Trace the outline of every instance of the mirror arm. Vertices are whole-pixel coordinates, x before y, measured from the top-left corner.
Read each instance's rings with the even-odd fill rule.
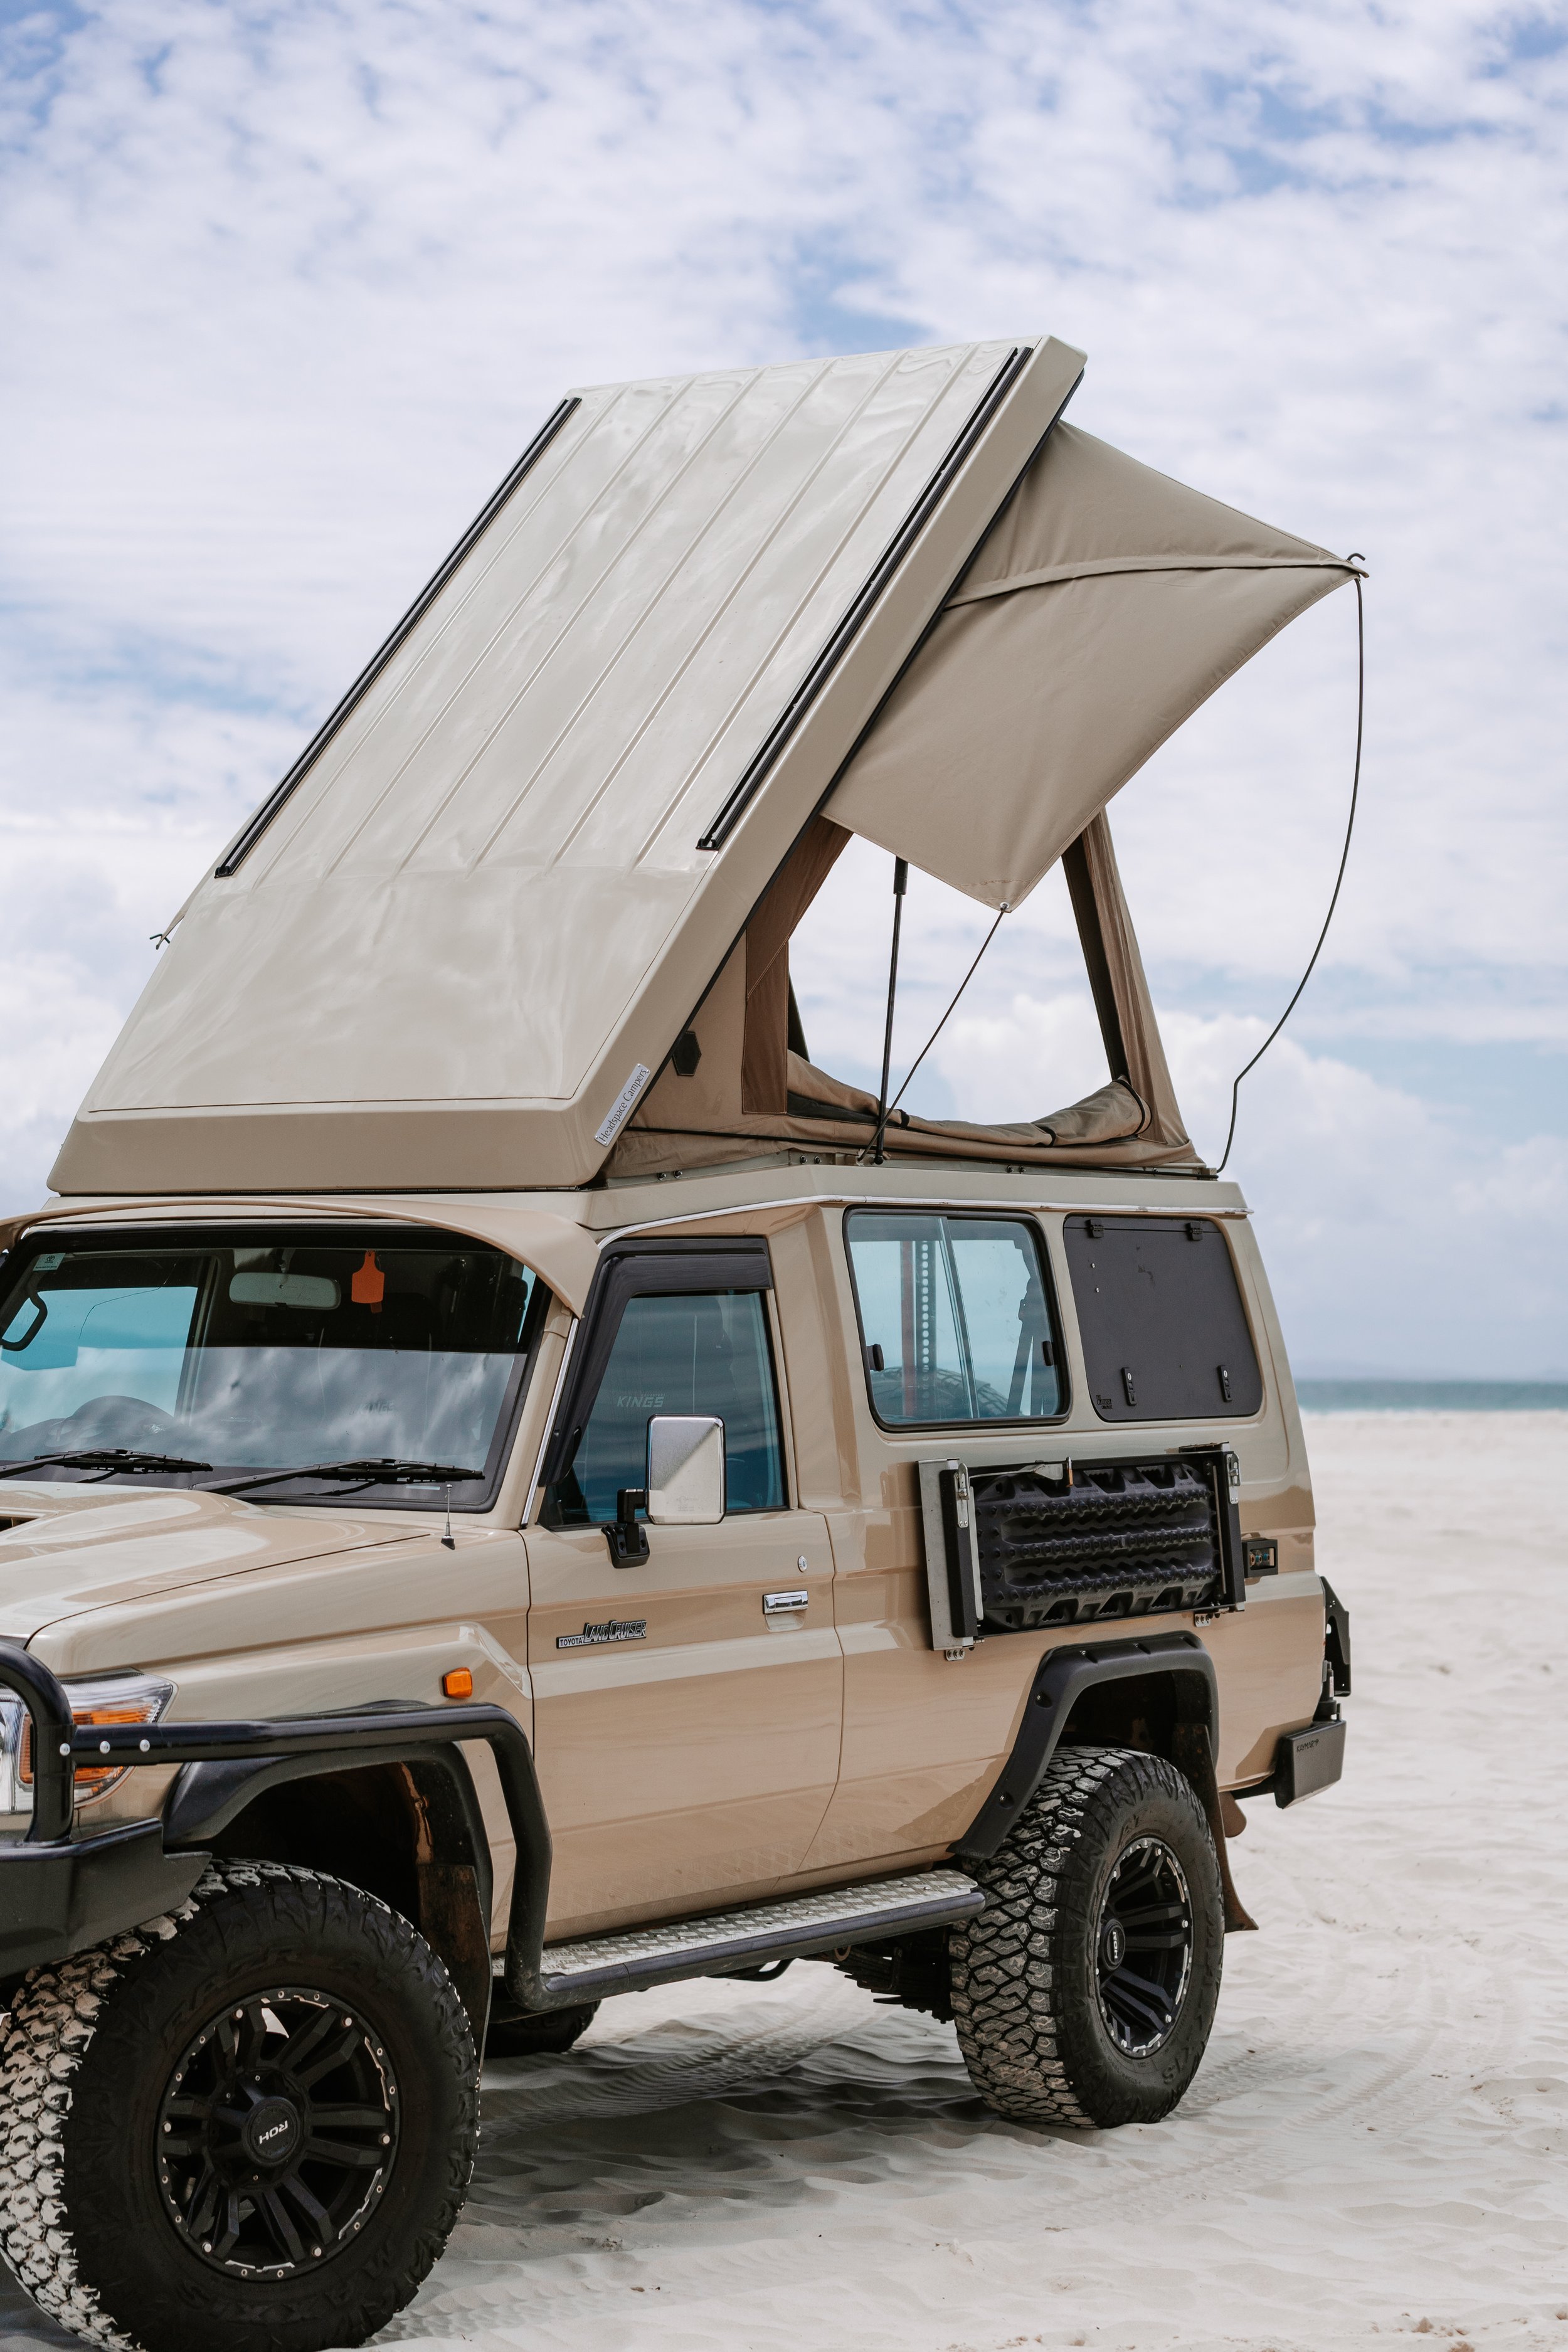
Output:
[[[646,1528],[637,1517],[637,1510],[647,1508],[647,1488],[625,1488],[617,1490],[616,1520],[605,1525],[604,1529],[612,1563],[619,1569],[647,1560],[650,1555]]]

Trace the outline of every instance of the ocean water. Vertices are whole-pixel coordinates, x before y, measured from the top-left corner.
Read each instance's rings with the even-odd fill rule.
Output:
[[[1489,1381],[1300,1378],[1296,1384],[1300,1405],[1306,1412],[1509,1412],[1568,1411],[1568,1381]]]

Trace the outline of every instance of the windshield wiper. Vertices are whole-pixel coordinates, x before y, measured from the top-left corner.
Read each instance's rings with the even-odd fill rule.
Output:
[[[0,1464],[0,1478],[12,1477],[46,1466],[69,1466],[95,1469],[107,1473],[118,1470],[149,1472],[200,1472],[212,1469],[210,1463],[122,1448],[108,1449],[100,1448],[43,1454],[14,1464]]]
[[[393,1457],[375,1459],[348,1460],[278,1470],[242,1479],[217,1482],[205,1491],[225,1494],[239,1494],[262,1486],[291,1480],[312,1478],[374,1484],[444,1486],[483,1478],[487,1473],[480,1469]]]

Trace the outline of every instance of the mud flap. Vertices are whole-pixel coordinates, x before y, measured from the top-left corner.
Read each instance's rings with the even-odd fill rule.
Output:
[[[476,2048],[483,2055],[492,1987],[492,1964],[476,1873],[472,1864],[422,1861],[416,1865],[419,1900],[418,1927],[445,1967],[468,2017]]]
[[[1237,1893],[1229,1864],[1224,1812],[1215,1772],[1207,1727],[1198,1724],[1178,1724],[1175,1727],[1175,1760],[1200,1796],[1215,1844],[1219,1866],[1226,1932],[1257,1931],[1258,1923],[1248,1915]]]

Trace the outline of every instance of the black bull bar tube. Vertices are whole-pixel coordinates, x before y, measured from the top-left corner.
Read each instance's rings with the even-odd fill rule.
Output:
[[[78,1727],[61,1680],[18,1643],[0,1642],[0,1685],[22,1697],[31,1718],[34,1810],[26,1835],[0,1843],[0,1983],[122,1932],[184,1902],[209,1858],[199,1845],[166,1847],[162,1816],[73,1838],[74,1778],[80,1767],[142,1768],[246,1759],[317,1761],[327,1772],[430,1757],[472,1791],[459,1744],[483,1741],[493,1758],[518,1850],[508,1942],[512,1953],[536,1958],[542,1942],[551,1851],[529,1745],[521,1726],[504,1708],[489,1704],[379,1706],[368,1711],[279,1719]]]

